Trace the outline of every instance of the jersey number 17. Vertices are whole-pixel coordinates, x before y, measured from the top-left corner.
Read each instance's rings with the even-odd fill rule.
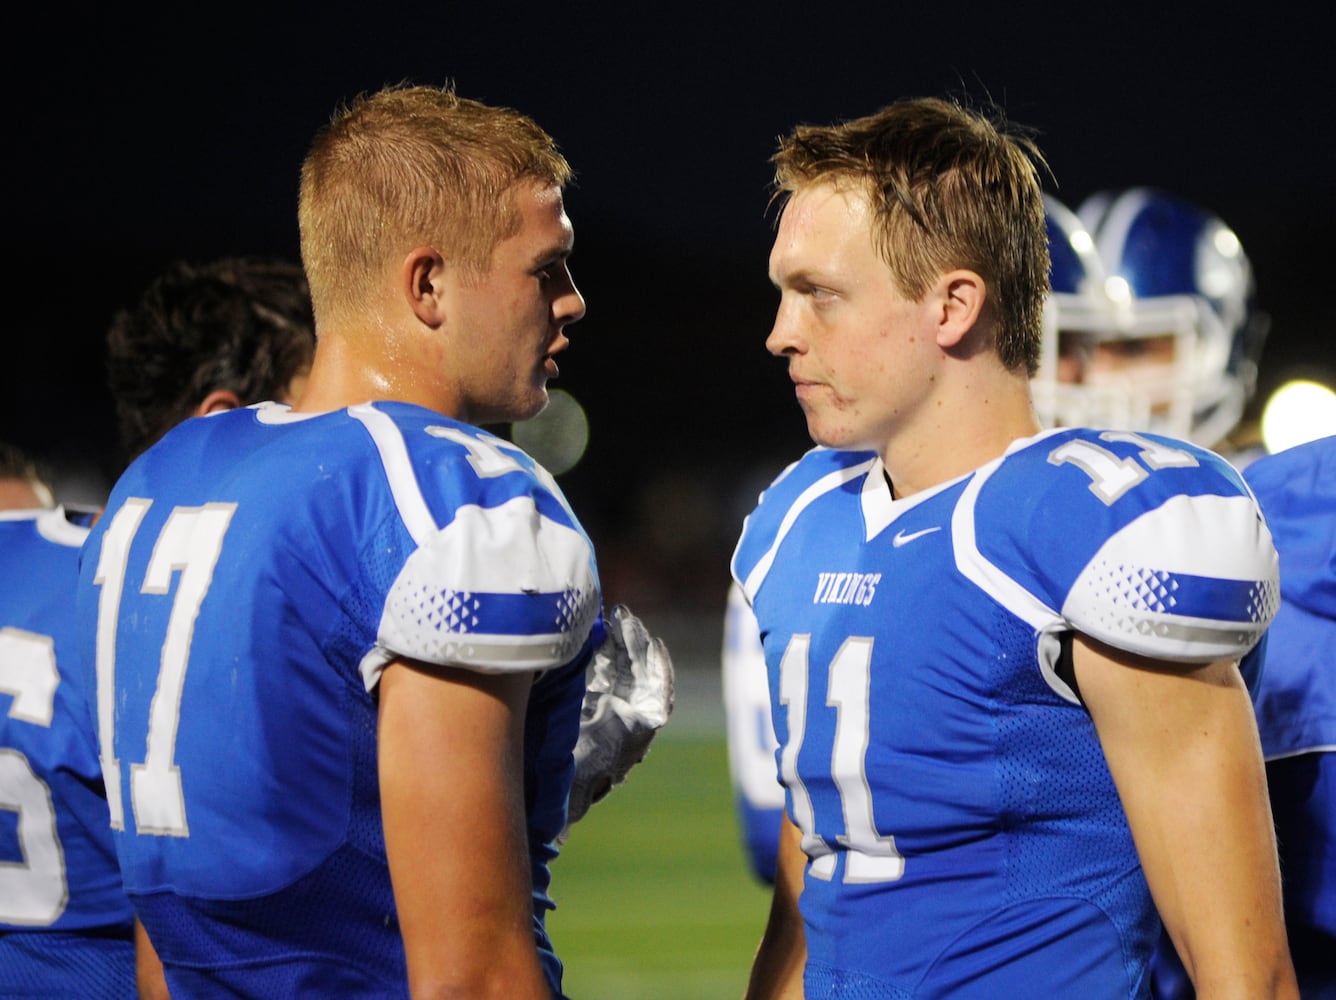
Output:
[[[150,708],[144,761],[131,765],[130,795],[137,833],[184,837],[189,835],[180,771],[173,761],[183,692],[195,622],[212,578],[235,503],[174,508],[156,539],[140,588],[141,594],[168,594],[174,573],[181,572],[161,649],[157,680]],[[97,709],[100,759],[110,807],[112,829],[122,830],[125,826],[120,762],[115,753],[116,657],[117,628],[131,545],[152,500],[131,497],[115,514],[103,538],[94,583],[100,587],[96,640]]]

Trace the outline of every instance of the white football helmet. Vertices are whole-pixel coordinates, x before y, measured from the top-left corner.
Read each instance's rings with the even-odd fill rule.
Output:
[[[1266,331],[1266,317],[1254,309],[1252,269],[1236,235],[1220,218],[1180,198],[1147,187],[1094,195],[1081,206],[1076,225],[1091,238],[1101,266],[1103,326],[1083,320],[1079,326],[1065,315],[1056,263],[1054,270],[1055,344],[1044,349],[1056,362],[1040,374],[1055,379],[1052,390],[1036,388],[1037,400],[1048,394],[1055,405],[1040,416],[1049,424],[1096,426],[1163,433],[1212,447],[1235,427],[1256,384],[1257,360]],[[1051,250],[1056,237],[1050,221]]]
[[[1083,426],[1110,421],[1096,418],[1080,374],[1071,364],[1089,344],[1114,335],[1117,314],[1107,294],[1107,279],[1093,239],[1075,212],[1048,194],[1043,195],[1050,256],[1050,293],[1045,303],[1043,318],[1044,327],[1039,372],[1032,381],[1032,392],[1039,419],[1044,426]]]

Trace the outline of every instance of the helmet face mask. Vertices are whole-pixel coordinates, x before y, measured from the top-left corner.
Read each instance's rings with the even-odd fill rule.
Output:
[[[1260,341],[1249,333],[1256,330],[1250,269],[1236,237],[1220,220],[1169,196],[1145,188],[1114,195],[1096,195],[1078,216],[1054,200],[1047,200],[1053,289],[1045,314],[1044,350],[1033,390],[1040,419],[1047,426],[1089,426],[1160,433],[1212,447],[1235,427],[1252,390]],[[1094,231],[1086,230],[1082,218],[1093,221]]]
[[[1106,298],[1098,310],[1086,301],[1075,315],[1060,302],[1053,303],[1053,327],[1045,333],[1051,343],[1033,387],[1041,419],[1047,426],[1083,426],[1158,433],[1181,438],[1190,436],[1196,405],[1202,387],[1196,384],[1198,345],[1195,305],[1188,299],[1156,302],[1151,310],[1133,310]]]

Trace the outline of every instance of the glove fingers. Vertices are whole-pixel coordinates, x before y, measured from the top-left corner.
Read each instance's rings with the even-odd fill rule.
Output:
[[[623,605],[618,605],[613,612],[614,621],[618,627],[612,631],[616,632],[619,643],[635,661],[642,660],[652,637],[642,622]]]
[[[666,723],[674,705],[674,678],[671,661],[665,643],[660,639],[654,639],[649,646],[643,667],[637,676],[634,688],[626,700],[644,724],[656,728]]]
[[[647,659],[647,673],[655,681],[654,688],[660,695],[660,699],[665,709],[665,717],[672,709],[674,702],[674,686],[675,678],[671,658],[665,642],[657,637],[651,645]]]
[[[615,627],[609,630],[614,637],[618,649],[623,655],[617,664],[613,677],[612,692],[628,701],[633,699],[643,674],[651,640],[650,634],[641,621],[623,605],[618,605],[613,609],[612,616]]]

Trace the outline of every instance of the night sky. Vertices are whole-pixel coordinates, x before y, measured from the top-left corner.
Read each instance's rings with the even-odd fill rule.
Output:
[[[999,103],[1013,120],[1035,128],[1056,180],[1048,187],[1071,205],[1104,188],[1153,183],[1213,209],[1236,229],[1257,273],[1259,301],[1272,318],[1260,388],[1320,364],[1333,373],[1329,262],[1336,227],[1327,34],[1320,17],[1265,4],[1247,19],[1227,17],[1224,5],[1075,5],[993,4],[977,11],[950,4],[453,4],[374,5],[333,2],[258,14],[233,5],[179,5],[167,13],[51,8],[8,36],[10,200],[5,213],[11,269],[10,360],[4,365],[0,436],[29,449],[69,482],[66,499],[90,501],[118,465],[110,401],[102,384],[102,339],[114,309],[131,302],[166,261],[238,254],[297,256],[296,195],[299,166],[312,134],[347,97],[397,81],[455,85],[462,95],[522,109],[554,135],[578,173],[566,201],[578,235],[572,270],[589,303],[557,382],[585,404],[593,428],[586,460],[562,480],[600,548],[611,595],[653,602],[714,601],[726,581],[726,558],[753,490],[808,445],[783,367],[762,348],[776,300],[764,274],[773,221],[766,214],[768,158],[777,137],[799,122],[826,122],[867,113],[901,96],[952,95]]]

